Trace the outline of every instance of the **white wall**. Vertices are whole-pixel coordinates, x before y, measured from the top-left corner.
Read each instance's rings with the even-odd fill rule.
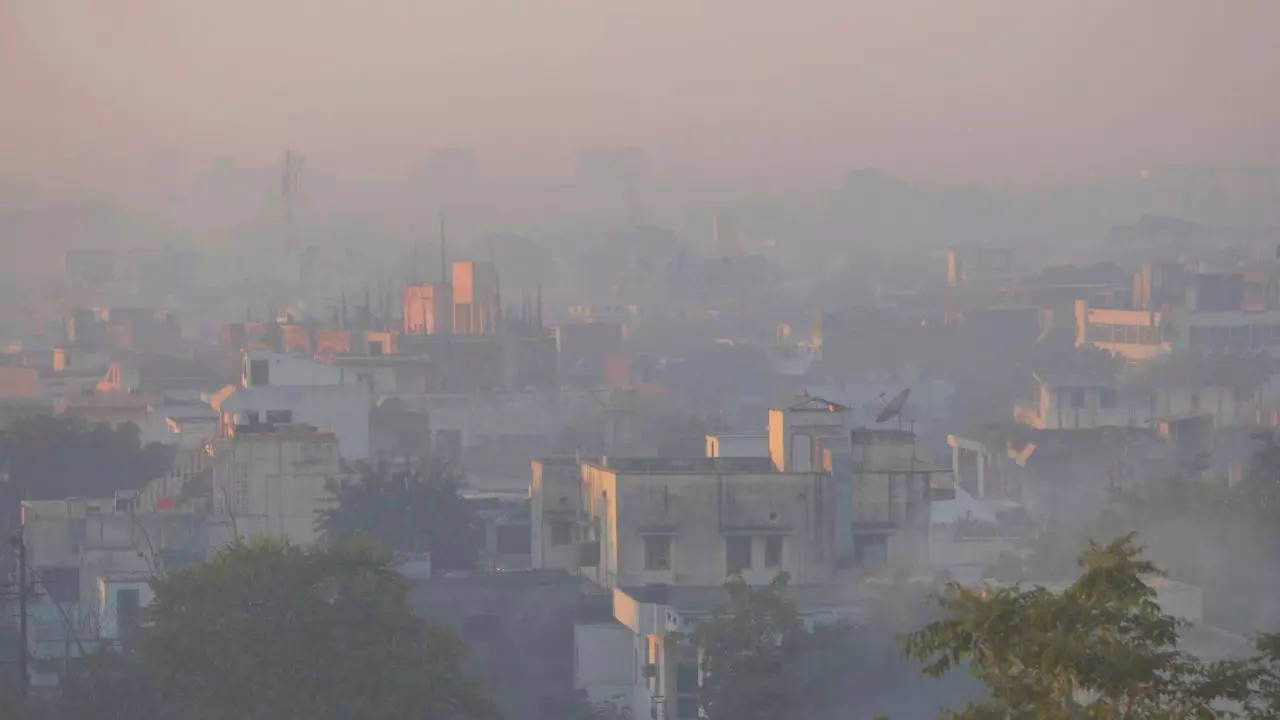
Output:
[[[139,609],[148,606],[154,598],[154,592],[147,580],[140,580],[124,582],[99,579],[98,613],[99,617],[100,636],[105,639],[116,639],[120,636],[119,617],[118,592],[122,590],[137,590],[139,595]]]
[[[250,363],[254,360],[266,360],[268,367],[268,386],[299,386],[338,385],[342,384],[342,369],[335,366],[317,362],[307,357],[268,351],[254,350],[244,352],[242,359],[243,365],[242,370],[241,387],[250,387]]]
[[[595,703],[612,702],[629,708],[632,703],[633,686],[638,673],[634,641],[635,636],[631,630],[615,621],[604,623],[574,624],[574,688],[586,691],[590,702]]]
[[[769,440],[767,435],[729,435],[706,435],[706,457],[769,457]]]
[[[267,387],[237,388],[234,393],[222,401],[221,408],[224,414],[238,414],[248,411],[257,411],[262,420],[268,410],[292,410],[294,423],[303,423],[334,433],[338,439],[341,457],[360,461],[370,457],[369,415],[375,399],[366,386],[354,386]]]

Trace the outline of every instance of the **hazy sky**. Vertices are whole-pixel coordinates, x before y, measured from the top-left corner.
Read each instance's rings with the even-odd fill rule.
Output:
[[[782,177],[835,176],[849,167],[873,164],[916,178],[1018,183],[1130,171],[1164,162],[1280,165],[1280,0],[285,0],[0,0],[0,178],[55,187],[140,183],[161,149],[178,149],[194,168],[226,153],[249,165],[271,163],[286,145],[301,148],[328,167],[358,178],[406,172],[433,145],[474,146],[488,165],[505,172],[560,171],[554,160],[587,143],[644,144],[660,166],[692,167],[713,174],[770,174]]]

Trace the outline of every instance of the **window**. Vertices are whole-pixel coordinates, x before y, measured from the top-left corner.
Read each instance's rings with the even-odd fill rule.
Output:
[[[442,429],[436,431],[434,452],[437,458],[445,462],[460,462],[462,454],[462,431],[455,429]]]
[[[137,588],[118,590],[116,594],[118,628],[122,631],[135,627],[138,619],[140,604],[140,592]]]
[[[1102,388],[1101,390],[1100,403],[1102,408],[1110,409],[1116,407],[1117,403],[1117,391],[1113,388]]]
[[[765,568],[780,568],[782,565],[782,557],[783,537],[775,535],[765,537]]]
[[[644,570],[671,570],[671,538],[667,536],[645,536],[644,540],[645,560]]]
[[[550,524],[551,545],[565,545],[572,542],[571,533],[571,525],[566,521],[552,521]]]
[[[699,687],[699,670],[697,665],[693,663],[678,663],[676,671],[676,691],[678,695],[692,694],[696,694]]]
[[[1085,407],[1085,390],[1082,388],[1074,388],[1070,390],[1070,407],[1074,409],[1081,409]]]
[[[699,704],[697,695],[683,696],[677,696],[677,714],[676,716],[678,720],[696,720],[699,716]]]
[[[251,359],[249,369],[249,386],[265,386],[269,384],[269,362],[265,359]]]
[[[887,564],[887,537],[878,534],[855,535],[854,546],[855,563],[859,565],[880,566]]]
[[[728,573],[732,573],[752,569],[751,536],[746,535],[726,536],[726,565]]]

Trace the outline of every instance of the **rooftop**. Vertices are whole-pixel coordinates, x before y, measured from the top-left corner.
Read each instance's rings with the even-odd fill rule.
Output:
[[[684,615],[709,615],[713,610],[729,605],[729,595],[723,586],[689,586],[645,585],[647,586],[620,586],[619,590],[638,602],[665,605]],[[782,594],[803,613],[824,610],[847,610],[861,604],[865,599],[865,595],[857,586],[841,584],[818,585],[798,585],[785,587]]]
[[[627,472],[655,474],[668,473],[674,474],[689,473],[766,473],[775,471],[772,462],[768,457],[674,458],[629,458],[603,457],[598,460],[583,460],[588,464],[595,467]]]

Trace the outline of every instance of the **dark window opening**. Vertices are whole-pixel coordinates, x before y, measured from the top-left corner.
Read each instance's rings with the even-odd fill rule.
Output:
[[[741,535],[743,536],[730,536],[726,538],[726,548],[727,572],[732,573],[752,569],[751,536]]]
[[[768,536],[765,540],[765,568],[780,568],[782,565],[782,558],[783,536]]]
[[[140,591],[136,589],[123,589],[116,592],[118,626],[122,632],[137,626],[140,608]]]
[[[667,536],[647,536],[644,538],[645,564],[645,570],[671,570],[671,538]]]
[[[572,542],[571,531],[571,525],[566,521],[552,521],[550,524],[551,545],[565,545]]]
[[[269,361],[265,359],[251,359],[249,370],[249,382],[250,386],[265,386],[269,384]]]

